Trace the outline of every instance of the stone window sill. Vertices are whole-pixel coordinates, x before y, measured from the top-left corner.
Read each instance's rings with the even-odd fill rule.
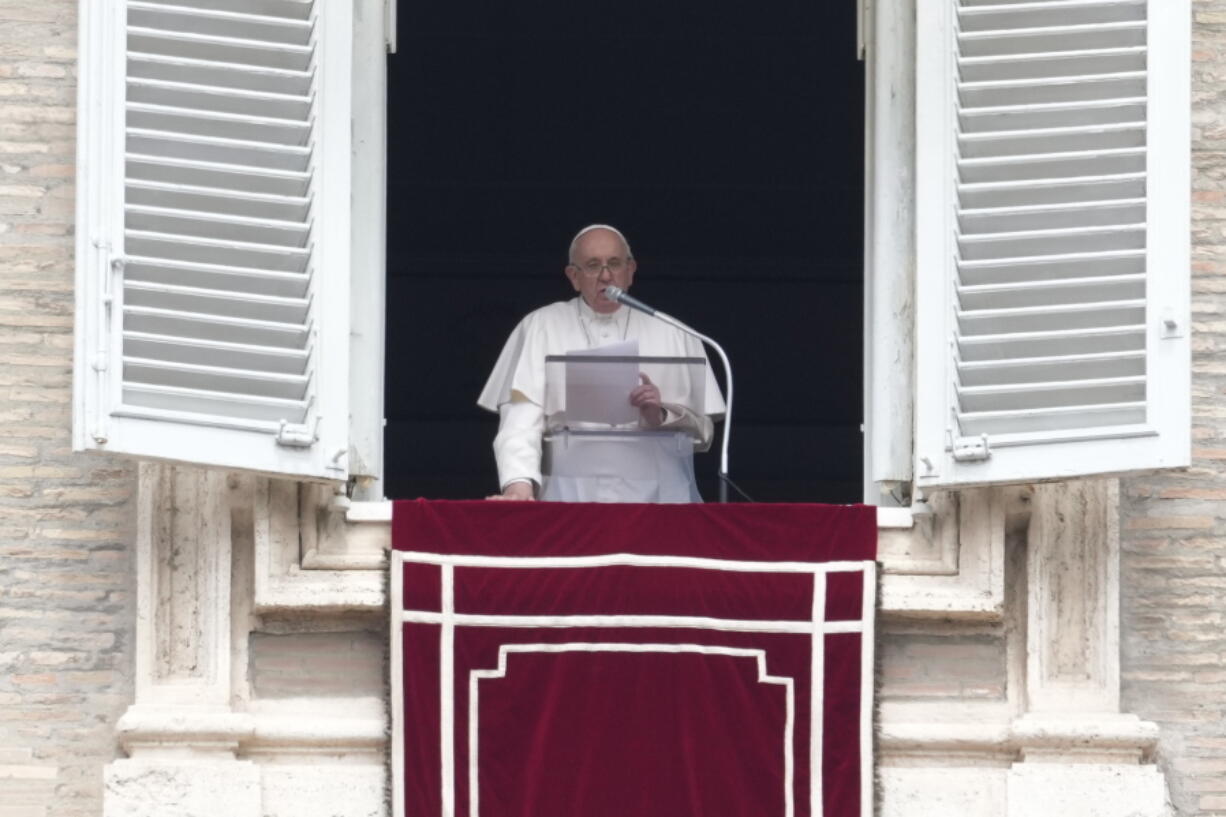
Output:
[[[370,611],[381,609],[386,602],[383,576],[391,543],[392,502],[349,502],[316,495],[314,514],[291,511],[291,498],[273,482],[264,500],[256,500],[257,608],[260,612],[323,609]],[[907,508],[878,508],[879,550],[883,573],[881,600],[883,613],[911,617],[935,616],[998,621],[1003,609],[1003,498],[991,489],[975,489],[934,501],[930,514],[914,514]]]

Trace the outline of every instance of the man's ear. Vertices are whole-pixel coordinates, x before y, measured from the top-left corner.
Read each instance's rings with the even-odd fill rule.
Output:
[[[576,292],[581,291],[579,276],[579,270],[572,265],[568,265],[564,268],[564,272]]]
[[[634,276],[637,266],[636,261],[632,258],[630,258],[627,263],[626,284],[627,289],[633,284]]]

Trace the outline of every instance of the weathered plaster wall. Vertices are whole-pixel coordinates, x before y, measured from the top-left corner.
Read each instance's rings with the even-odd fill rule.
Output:
[[[252,698],[261,700],[321,696],[382,698],[385,694],[386,674],[387,630],[380,630],[361,632],[346,631],[315,633],[252,633],[249,648],[249,674]]]
[[[0,583],[0,816],[5,817],[64,817],[101,814],[102,766],[116,756],[114,724],[132,699],[133,581],[130,556],[135,469],[111,459],[71,454],[70,433],[73,290],[76,0],[0,0]]]
[[[973,623],[913,623],[888,621],[881,623],[877,641],[881,678],[877,693],[881,700],[949,700],[1004,701],[1006,696],[1007,676],[1005,639],[1001,625]]]
[[[1122,707],[1162,726],[1157,760],[1166,773],[1178,815],[1226,816],[1226,480],[1226,251],[1226,1],[1195,0],[1193,48],[1193,466],[1188,472],[1125,480],[1122,486]]]

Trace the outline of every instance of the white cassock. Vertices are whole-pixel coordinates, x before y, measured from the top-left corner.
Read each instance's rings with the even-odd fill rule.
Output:
[[[527,315],[511,333],[480,396],[477,405],[500,415],[500,428],[493,444],[501,488],[526,479],[542,485],[542,439],[545,432],[546,356],[591,349],[626,340],[637,341],[641,356],[693,357],[706,358],[701,341],[651,316],[623,307],[608,315],[594,312],[579,296],[570,301],[552,303]],[[706,361],[702,415],[677,411],[673,403],[685,403],[675,395],[686,388],[685,384],[669,382],[668,377],[653,377],[667,411],[663,430],[686,431],[697,440],[697,450],[707,450],[713,435],[713,420],[722,417],[725,405],[709,363]],[[583,488],[568,498],[577,500],[652,501],[627,483],[622,491],[586,496]]]

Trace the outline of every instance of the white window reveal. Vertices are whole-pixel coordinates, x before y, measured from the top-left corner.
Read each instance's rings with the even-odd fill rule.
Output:
[[[345,479],[348,475],[350,236],[350,113],[353,21],[352,0],[108,0],[83,4],[79,168],[76,447],[300,476]]]
[[[1189,374],[1190,13],[1188,0],[1038,0],[919,0],[917,49],[917,315],[916,484],[921,487],[1046,479],[1186,465],[1189,460],[1190,394]]]

